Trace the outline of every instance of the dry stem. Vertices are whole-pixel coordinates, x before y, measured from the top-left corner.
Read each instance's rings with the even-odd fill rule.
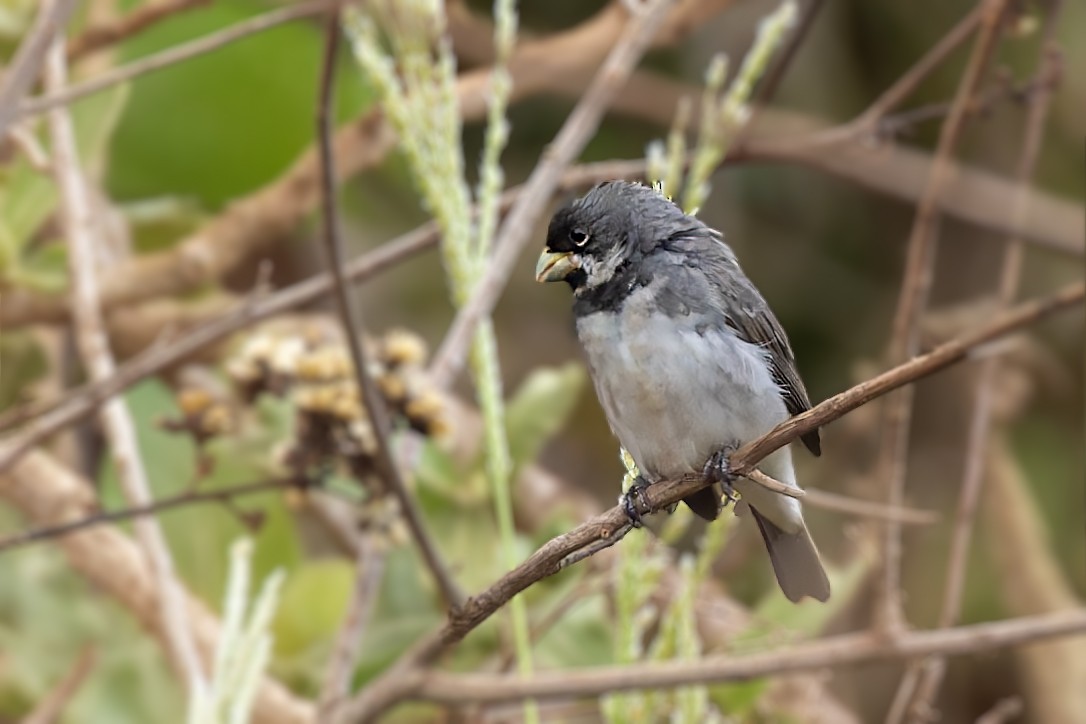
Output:
[[[919,323],[928,301],[937,249],[938,201],[949,174],[949,160],[956,147],[967,116],[969,102],[978,88],[996,46],[1006,4],[1006,0],[981,0],[983,8],[981,28],[967,67],[960,81],[950,113],[941,129],[935,157],[924,193],[919,201],[908,245],[906,265],[890,343],[889,359],[896,363],[914,357],[919,346]],[[909,431],[914,391],[910,386],[891,396],[886,400],[876,479],[885,481],[888,506],[900,507],[904,501]],[[895,521],[887,521],[884,532],[882,555],[883,574],[880,581],[876,612],[877,625],[884,633],[895,634],[905,626],[901,596],[901,524]]]
[[[67,109],[59,108],[50,113],[49,122],[52,137],[54,167],[60,192],[63,223],[68,239],[72,313],[77,341],[85,367],[93,380],[109,379],[116,372],[98,301],[97,262],[93,230],[99,228],[92,216],[91,206],[77,152],[74,131]],[[189,694],[196,695],[207,686],[182,601],[182,589],[174,573],[172,557],[158,521],[152,517],[139,517],[135,524],[135,532],[155,578],[170,658],[183,677]],[[145,469],[138,446],[134,424],[124,399],[115,396],[102,406],[101,419],[116,467],[118,480],[129,505],[149,505],[151,497]],[[46,87],[60,92],[66,83],[66,64],[62,34],[58,33],[46,61]]]

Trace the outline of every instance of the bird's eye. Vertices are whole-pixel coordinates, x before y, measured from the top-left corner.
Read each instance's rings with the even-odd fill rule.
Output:
[[[572,229],[569,234],[569,238],[576,246],[581,247],[585,245],[590,237],[583,231],[578,229]]]

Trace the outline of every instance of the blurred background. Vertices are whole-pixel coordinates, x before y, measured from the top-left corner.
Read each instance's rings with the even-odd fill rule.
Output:
[[[813,402],[820,401],[883,369],[917,195],[899,151],[931,152],[969,54],[967,42],[923,82],[900,110],[928,109],[875,139],[856,139],[861,151],[852,163],[749,160],[718,170],[700,218],[720,229],[788,332]],[[102,214],[119,230],[101,268],[166,250],[280,177],[311,144],[322,38],[321,21],[310,18],[283,25],[82,100],[72,106],[87,167],[101,192]],[[1086,472],[1082,314],[1052,317],[1001,347],[990,459],[970,560],[961,622],[983,621],[1080,605],[1086,591]],[[152,640],[141,635],[136,621],[72,571],[49,543],[0,553],[0,721],[18,721],[58,680],[84,645],[97,649],[97,670],[73,701],[66,721],[171,721],[161,703],[182,697]],[[566,290],[534,283],[532,269],[545,231],[520,259],[494,316],[505,390],[519,401],[525,447],[556,482],[559,497],[587,494],[581,505],[530,524],[518,508],[525,554],[590,511],[613,504],[623,471],[612,436],[583,373]],[[854,119],[938,41],[971,8],[968,3],[838,0],[824,3],[770,104],[751,129],[752,138],[785,141]],[[939,513],[936,525],[905,527],[904,582],[906,619],[918,629],[936,625],[978,366],[970,361],[918,384],[905,491],[909,506]],[[313,695],[352,581],[352,563],[335,554],[291,503],[273,495],[241,504],[264,517],[256,537],[256,575],[284,566],[289,572],[275,624],[276,654],[269,671],[302,695]],[[1086,25],[1086,4],[1064,3],[1056,37],[1064,58],[1032,184],[1054,211],[1039,243],[1028,239],[1019,298],[1036,297],[1083,277],[1084,130],[1086,126],[1086,46],[1073,40]],[[642,158],[649,142],[667,135],[678,97],[698,97],[711,56],[726,52],[735,68],[774,1],[729,2],[648,55],[583,154],[581,162]],[[314,215],[269,233],[245,260],[211,283],[118,310],[111,319],[114,349],[123,359],[146,347],[166,325],[181,330],[205,320],[254,287],[260,259],[270,259],[274,286],[286,286],[325,269]],[[1024,698],[1023,721],[1058,721],[1084,702],[1072,676],[1086,671],[1082,642],[1037,646],[1038,656],[1005,653],[953,660],[937,705],[945,722],[972,721],[1007,696]],[[968,122],[957,157],[976,177],[1012,179],[1020,153],[1048,3],[1019,2],[983,86],[990,99]],[[1006,234],[950,213],[940,223],[938,260],[922,344],[925,349],[991,319]],[[20,150],[1,144],[0,210],[26,241],[7,243],[0,280],[0,310],[11,294],[60,295],[67,285],[54,196],[26,188]],[[454,315],[439,256],[431,250],[360,284],[359,303],[372,335],[406,327],[436,348]],[[429,220],[402,156],[393,152],[340,187],[345,235],[353,256]],[[81,382],[66,324],[7,318],[0,339],[0,412]],[[373,676],[440,618],[432,587],[407,544],[392,553],[357,683]],[[422,501],[467,590],[480,590],[504,570],[474,481],[457,503],[457,476],[473,469],[471,455]],[[885,487],[874,475],[880,416],[874,403],[824,429],[821,459],[796,451],[801,485],[878,501]],[[127,392],[157,495],[177,494],[200,472],[193,441],[155,425],[178,412],[176,390],[185,373],[178,367]],[[247,527],[225,507],[207,505],[161,516],[187,584],[213,609],[222,598],[228,544]],[[76,81],[275,8],[254,0],[213,0],[195,6],[75,60]],[[511,139],[503,160],[508,186],[525,180],[597,69],[594,63],[532,91],[510,107]],[[259,478],[291,412],[271,404],[245,432],[211,444],[216,469],[203,484],[220,486]],[[755,533],[745,521],[733,526],[715,571],[728,598],[754,610],[776,591]],[[541,642],[540,667],[611,662],[605,599],[571,609],[569,627]],[[856,721],[881,721],[901,677],[900,663],[843,672],[821,683]],[[873,522],[813,508],[807,520],[826,558],[840,571],[875,556]],[[90,420],[53,441],[52,452],[97,485],[103,506],[121,505],[100,435]],[[490,63],[488,2],[450,3],[453,45],[464,73]],[[606,3],[557,0],[519,6],[522,36],[542,38],[593,21]],[[828,615],[798,630],[845,631],[870,624],[874,579],[860,575]],[[376,94],[346,52],[342,53],[336,115],[344,126],[370,111]],[[11,57],[37,8],[32,0],[13,0],[0,9],[0,57]],[[91,0],[79,6],[71,33],[140,10],[142,3]],[[971,202],[995,215],[1010,203],[1009,184],[994,191],[977,183]],[[218,378],[244,338],[189,363]],[[469,642],[460,664],[470,668],[501,643],[492,631]],[[483,125],[476,119],[463,128],[470,181],[482,144]],[[779,704],[731,709],[738,721],[784,721]],[[28,526],[25,516],[0,508],[0,531],[10,534]],[[443,715],[410,707],[396,712],[404,720],[430,720]],[[553,720],[593,721],[594,713],[553,712]],[[561,582],[531,601],[543,606],[565,590]],[[454,440],[472,434],[453,416]],[[508,707],[495,717],[519,719],[520,709]],[[473,400],[466,378],[457,393]]]

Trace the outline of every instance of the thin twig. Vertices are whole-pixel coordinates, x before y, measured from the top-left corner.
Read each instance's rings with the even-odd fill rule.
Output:
[[[969,39],[974,33],[981,21],[984,1],[982,0],[893,84],[887,89],[872,103],[868,107],[855,122],[857,126],[865,127],[870,131],[874,130],[882,119],[903,102],[915,91],[918,86],[946,61],[948,57]]]
[[[248,36],[259,33],[285,23],[321,14],[345,0],[315,0],[278,9],[235,24],[227,28],[170,48],[103,73],[87,81],[23,101],[17,108],[16,116],[22,118],[39,114],[135,78],[219,49]]]
[[[876,501],[871,501],[807,487],[803,489],[806,495],[801,501],[806,506],[868,518],[886,520],[895,520],[906,525],[929,525],[939,521],[939,515],[933,511],[905,507],[893,508]]]
[[[75,6],[75,0],[53,0],[42,2],[38,13],[4,72],[0,86],[0,140],[4,137],[10,125],[18,116],[18,110],[25,95],[40,75],[47,52],[54,37],[63,30]]]
[[[1010,696],[1000,700],[986,712],[976,719],[975,724],[1001,724],[1019,718],[1024,710],[1024,705],[1021,698],[1014,696]]]
[[[157,23],[188,10],[208,5],[212,0],[162,0],[135,9],[121,17],[86,29],[70,40],[67,46],[67,57],[70,63],[107,46],[121,42]]]
[[[67,674],[48,695],[37,704],[32,712],[21,720],[20,724],[55,724],[61,720],[70,701],[79,691],[83,683],[93,671],[97,663],[97,656],[95,650],[88,646],[83,649]]]
[[[742,681],[814,670],[896,660],[918,655],[931,654],[954,656],[972,655],[1057,637],[1080,635],[1086,632],[1086,608],[939,630],[911,632],[896,640],[888,640],[871,633],[850,633],[766,652],[738,656],[731,653],[706,656],[693,660],[676,660],[605,666],[569,671],[542,671],[530,680],[507,674],[455,674],[430,670],[408,683],[412,687],[403,697],[450,704],[507,702],[528,698],[547,699],[598,696],[617,691]]]
[[[807,493],[804,490],[795,486],[784,483],[770,476],[758,469],[752,469],[745,477],[750,480],[773,492],[789,497],[803,499]]]
[[[349,693],[351,680],[361,652],[364,632],[371,618],[385,570],[386,552],[377,534],[369,531],[357,535],[357,552],[355,583],[344,620],[337,634],[330,657],[318,704],[318,721],[326,721],[333,711]]]
[[[945,588],[937,624],[942,629],[957,624],[960,613],[974,522],[984,480],[996,381],[1002,361],[1000,356],[993,356],[982,361],[976,377],[974,403],[968,431],[963,474],[958,505],[948,553]],[[1029,109],[1015,177],[1020,187],[1014,205],[1014,215],[1021,218],[1044,136],[1052,95],[1062,71],[1062,60],[1055,39],[1061,0],[1052,0],[1045,23],[1037,72],[1038,90]],[[920,668],[912,704],[908,708],[908,721],[918,722],[934,701],[945,672],[945,660],[937,658],[924,662]],[[1024,257],[1024,247],[1020,239],[1013,237],[1006,241],[998,284],[997,298],[1000,305],[1008,308],[1017,296]],[[902,687],[908,690],[910,682],[902,681]]]
[[[982,14],[979,36],[957,89],[953,106],[941,130],[934,159],[924,193],[919,201],[907,248],[906,265],[889,347],[889,359],[896,364],[916,355],[919,344],[919,323],[927,304],[934,271],[937,248],[938,200],[950,171],[950,159],[956,147],[966,120],[969,102],[981,82],[998,40],[1006,0],[981,0]],[[897,508],[903,506],[911,414],[914,390],[910,387],[888,397],[885,404],[876,479],[884,481],[887,505]],[[881,558],[882,570],[876,598],[876,625],[886,634],[893,635],[904,627],[901,584],[902,530],[899,522],[891,520],[885,524]]]
[[[536,582],[561,570],[561,562],[584,548],[595,546],[630,524],[624,508],[620,504],[546,543],[519,566],[506,574],[483,592],[473,597],[436,632],[420,641],[341,710],[337,721],[369,721],[404,697],[420,679],[422,673],[419,668],[462,639],[517,594]],[[1086,284],[1079,283],[1065,288],[1051,296],[1019,305],[982,328],[943,344],[930,352],[849,389],[782,423],[761,437],[739,448],[730,458],[730,467],[737,475],[745,475],[765,457],[808,431],[821,427],[879,396],[931,374],[967,357],[973,350],[1059,311],[1079,305],[1086,296]],[[662,510],[706,486],[706,481],[684,479],[656,483],[645,490],[644,495],[650,511]]]
[[[391,449],[388,411],[382,396],[369,372],[368,355],[361,331],[364,327],[361,316],[351,304],[342,242],[339,231],[333,149],[334,128],[331,112],[339,37],[339,8],[330,11],[327,23],[325,49],[321,71],[317,118],[318,142],[322,167],[321,182],[323,229],[322,239],[333,281],[333,294],[353,362],[355,376],[363,404],[370,419],[376,443],[375,462],[378,473],[398,501],[407,526],[435,580],[447,606],[453,610],[463,602],[463,596],[452,577],[428,531],[421,513],[407,488]]]
[[[94,526],[119,522],[142,516],[154,515],[181,507],[212,502],[224,502],[259,493],[298,487],[299,483],[293,480],[267,480],[237,485],[215,490],[191,491],[165,498],[158,499],[145,505],[127,507],[119,510],[96,513],[79,519],[52,526],[34,528],[0,539],[0,553],[40,541],[62,537]]]
[[[116,371],[98,299],[97,260],[94,233],[97,229],[77,151],[74,128],[66,108],[56,108],[49,115],[54,164],[60,195],[63,226],[68,239],[69,274],[75,334],[88,375],[95,380],[109,379]],[[175,574],[170,550],[157,520],[152,517],[138,517],[134,531],[155,578],[160,617],[166,633],[167,648],[172,661],[184,678],[190,696],[200,696],[207,686],[191,626],[185,611],[184,592]],[[151,499],[146,472],[137,442],[134,423],[124,400],[115,396],[102,407],[101,418],[115,463],[121,488],[130,505],[147,505]],[[63,34],[58,33],[48,54],[46,65],[46,87],[55,92],[63,92],[67,75]]]
[[[511,275],[511,271],[522,250],[531,239],[542,212],[560,182],[562,173],[581,151],[597,128],[608,105],[648,48],[674,0],[653,0],[632,17],[619,40],[529,177],[523,189],[495,237],[501,240],[474,289],[472,296],[460,309],[430,367],[431,377],[437,387],[448,387],[462,369],[476,327],[494,308]]]

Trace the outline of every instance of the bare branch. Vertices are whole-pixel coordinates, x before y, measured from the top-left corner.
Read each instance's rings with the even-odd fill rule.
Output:
[[[872,633],[853,633],[805,643],[768,652],[737,656],[733,654],[713,655],[690,661],[683,660],[581,669],[574,672],[539,672],[530,681],[513,675],[453,674],[436,671],[420,672],[410,678],[411,692],[405,697],[450,704],[513,701],[525,698],[547,699],[597,696],[616,691],[741,681],[813,670],[895,660],[921,655],[964,656],[1051,638],[1086,634],[1086,609],[1061,612],[941,630],[908,632],[895,639],[887,639]]]
[[[901,362],[915,356],[919,345],[919,322],[927,305],[937,250],[938,199],[949,176],[949,160],[955,150],[967,117],[969,103],[980,84],[997,43],[1006,5],[1006,0],[980,0],[978,8],[982,15],[979,34],[966,69],[959,83],[951,111],[941,129],[934,159],[924,192],[919,201],[908,245],[906,265],[889,347],[889,357],[892,362]],[[885,405],[876,478],[885,482],[887,504],[895,508],[903,505],[913,388],[907,388],[889,397]],[[876,611],[877,625],[889,634],[905,626],[901,600],[901,525],[896,521],[886,521],[882,546],[882,575],[877,591]]]
[[[333,293],[353,363],[355,378],[366,413],[369,417],[376,441],[375,462],[378,474],[398,501],[406,523],[449,608],[454,609],[462,603],[463,596],[451,575],[428,531],[421,513],[407,488],[391,449],[388,411],[382,396],[369,372],[368,355],[362,333],[363,321],[351,304],[342,241],[340,237],[336,195],[336,177],[333,152],[332,101],[339,34],[339,14],[337,9],[329,14],[317,112],[317,128],[322,172],[321,177],[322,210],[324,227],[322,237],[333,284]]]
[[[74,128],[66,108],[58,108],[50,113],[49,122],[53,146],[53,163],[59,188],[64,229],[67,235],[72,309],[76,338],[85,367],[93,380],[105,380],[115,375],[115,367],[98,301],[97,263],[94,230],[101,227],[95,223],[76,147]],[[172,558],[158,521],[150,517],[136,518],[135,532],[155,578],[170,659],[184,677],[188,693],[195,695],[203,691],[207,685],[182,600],[182,589],[175,575]],[[138,446],[134,424],[123,398],[111,398],[102,408],[101,419],[117,469],[118,480],[130,505],[147,505],[151,499],[146,473]],[[54,91],[63,91],[67,73],[62,34],[58,34],[48,54],[46,65],[46,87]]]
[[[22,118],[39,114],[135,78],[219,49],[240,39],[298,19],[319,15],[330,7],[340,4],[344,0],[314,0],[274,10],[189,42],[178,45],[152,55],[113,69],[82,83],[27,100],[18,105],[17,117]]]
[[[93,671],[97,663],[96,651],[90,647],[85,647],[66,675],[48,695],[39,702],[32,712],[21,720],[21,724],[55,724],[60,721],[70,701],[78,692],[84,681]]]
[[[211,0],[161,0],[139,7],[120,18],[107,23],[91,26],[69,41],[67,48],[67,57],[70,63],[98,50],[122,41],[164,20],[189,10],[211,4]]]
[[[984,479],[997,375],[1001,365],[1001,357],[994,356],[984,359],[977,374],[973,409],[968,431],[964,470],[948,556],[945,587],[937,625],[942,629],[956,624],[960,614],[973,528]],[[1031,182],[1044,135],[1052,95],[1062,71],[1062,59],[1054,38],[1062,2],[1055,0],[1049,8],[1041,43],[1041,56],[1038,62],[1038,91],[1031,101],[1015,176],[1019,187],[1013,206],[1013,216],[1020,219],[1025,209],[1025,198]],[[922,663],[919,669],[910,666],[909,672],[919,671],[919,681],[915,683],[915,695],[908,709],[908,720],[921,722],[921,713],[930,709],[945,673],[945,660],[937,658]],[[1010,238],[1005,245],[997,291],[999,304],[1007,308],[1017,296],[1024,257],[1024,246],[1019,238]],[[913,683],[907,675],[900,688],[909,692]]]
[[[10,125],[18,116],[18,110],[25,95],[40,75],[47,51],[55,36],[63,30],[75,6],[75,0],[54,0],[40,3],[39,12],[5,71],[0,86],[0,140],[4,137]]]
[[[375,607],[385,569],[386,555],[382,542],[372,532],[365,532],[356,536],[357,555],[355,583],[344,620],[339,630],[333,645],[319,699],[318,712],[318,721],[326,721],[334,710],[349,693],[352,676],[362,650],[363,637]]]
[[[158,499],[145,505],[129,507],[114,511],[99,512],[57,525],[34,528],[0,539],[0,553],[36,542],[65,536],[94,526],[124,521],[141,516],[154,515],[181,507],[203,503],[216,502],[220,503],[255,494],[292,488],[299,485],[297,481],[287,480],[270,480],[237,485],[214,490],[189,491],[170,497]]]
[[[561,570],[563,561],[585,548],[592,548],[624,534],[630,523],[622,505],[618,505],[546,543],[520,565],[468,602],[450,618],[441,630],[421,641],[361,692],[340,713],[340,719],[347,721],[369,721],[409,694],[424,676],[419,668],[462,639],[517,594],[536,582]],[[737,449],[730,458],[730,467],[737,475],[746,475],[766,456],[808,431],[821,427],[879,396],[931,374],[967,357],[975,349],[1054,313],[1080,304],[1086,296],[1086,284],[1079,283],[1065,288],[1052,296],[1019,305],[983,328],[941,345],[932,351],[851,388],[782,423],[761,437]],[[705,480],[683,479],[656,483],[645,489],[644,495],[650,511],[663,510],[707,485]]]

